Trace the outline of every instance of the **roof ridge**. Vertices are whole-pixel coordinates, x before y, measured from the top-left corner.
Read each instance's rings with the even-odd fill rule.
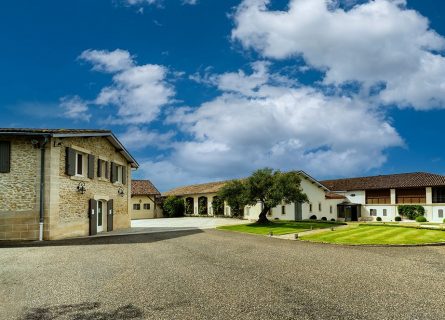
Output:
[[[358,179],[370,178],[383,177],[389,176],[404,175],[423,174],[435,175],[440,176],[445,176],[437,173],[433,173],[424,171],[416,171],[414,172],[408,172],[389,174],[384,174],[367,176],[363,176],[344,178],[328,179],[320,180],[320,182],[327,181],[343,180]]]

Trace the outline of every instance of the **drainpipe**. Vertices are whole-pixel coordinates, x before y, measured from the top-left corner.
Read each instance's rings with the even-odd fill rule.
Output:
[[[39,241],[43,241],[43,235],[44,213],[44,200],[45,178],[45,147],[48,141],[48,137],[46,135],[43,142],[40,146],[41,156],[40,181],[40,198],[39,219],[40,217],[39,224]]]

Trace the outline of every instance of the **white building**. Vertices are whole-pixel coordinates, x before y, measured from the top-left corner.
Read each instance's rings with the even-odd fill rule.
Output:
[[[331,190],[346,197],[345,202],[338,204],[338,218],[349,221],[366,220],[374,220],[381,216],[382,221],[393,221],[398,214],[398,205],[412,204],[421,205],[425,208],[425,216],[429,222],[442,222],[444,218],[445,204],[445,176],[422,172],[416,172],[414,173],[409,173],[385,175],[353,178],[321,181],[322,184]]]

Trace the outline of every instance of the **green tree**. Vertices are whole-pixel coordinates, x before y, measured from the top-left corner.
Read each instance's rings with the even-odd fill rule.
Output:
[[[262,209],[257,222],[258,224],[268,223],[267,214],[272,208],[282,203],[288,204],[291,203],[299,203],[308,202],[307,195],[302,190],[301,185],[301,180],[298,172],[294,171],[286,172],[284,173],[278,170],[274,170],[270,168],[264,168],[256,171],[249,177],[243,183],[245,189],[244,196],[245,203],[249,205],[256,205],[259,200],[262,204]]]
[[[400,205],[399,204],[398,209],[399,214],[411,220],[415,220],[416,218],[420,216],[424,216],[425,212],[425,210],[423,206],[419,205]]]
[[[184,201],[182,198],[174,196],[168,196],[164,201],[162,205],[163,211],[164,216],[169,217],[179,217],[184,215],[185,206],[184,205]]]
[[[218,195],[222,202],[225,200],[230,207],[233,216],[242,216],[243,212],[243,209],[246,204],[245,193],[245,187],[243,183],[239,180],[232,180],[226,184],[219,190]]]

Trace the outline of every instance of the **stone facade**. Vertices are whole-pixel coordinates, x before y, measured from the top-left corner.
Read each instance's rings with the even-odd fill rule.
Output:
[[[10,173],[0,173],[0,240],[9,239],[36,239],[38,235],[38,214],[39,210],[38,201],[40,166],[39,150],[32,145],[30,139],[16,137],[8,139],[0,139],[10,141],[11,145],[11,169]]]
[[[120,153],[115,148],[106,137],[73,137],[55,138],[51,137],[45,148],[45,182],[44,205],[44,239],[57,239],[78,236],[89,236],[89,199],[108,201],[113,199],[113,229],[129,228],[131,223],[130,215],[131,195],[131,167],[126,158]],[[11,168],[10,173],[0,173],[0,239],[13,240],[38,240],[39,218],[40,149],[33,147],[30,137],[14,138],[9,137],[0,139],[11,141]],[[65,171],[66,161],[66,151],[68,147],[86,154],[91,154],[95,156],[94,167],[94,178],[90,179],[85,176],[68,176]],[[126,183],[112,182],[108,179],[97,177],[98,158],[105,161],[112,162],[122,166],[126,172]],[[77,186],[82,182],[86,186],[83,194],[77,191]],[[104,223],[106,228],[107,209],[104,208]],[[123,195],[118,194],[118,189],[123,189]]]

